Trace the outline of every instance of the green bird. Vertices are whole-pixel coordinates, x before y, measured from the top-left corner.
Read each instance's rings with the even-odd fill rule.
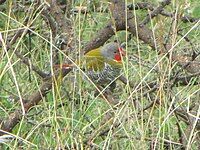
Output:
[[[91,50],[84,55],[83,56],[80,61],[77,61],[73,64],[62,64],[60,68],[71,67],[79,66],[85,73],[95,84],[99,85],[103,85],[105,86],[110,83],[115,81],[116,79],[120,74],[120,72],[123,66],[122,59],[123,56],[125,56],[125,51],[120,47],[118,43],[112,42],[110,42],[101,47]]]

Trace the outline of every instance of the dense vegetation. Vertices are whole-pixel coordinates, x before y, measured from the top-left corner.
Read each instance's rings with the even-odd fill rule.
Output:
[[[199,61],[200,21],[200,5],[198,0],[163,0],[157,1],[143,0],[99,0],[45,0],[0,0],[0,136],[0,149],[7,149],[137,149],[200,149],[200,108],[199,75],[200,65]],[[71,63],[81,58],[83,54],[110,41],[116,41],[122,45],[126,51],[126,57],[123,61],[122,75],[117,82],[116,88],[111,92],[100,88],[85,78],[82,68],[54,68],[54,64]]]

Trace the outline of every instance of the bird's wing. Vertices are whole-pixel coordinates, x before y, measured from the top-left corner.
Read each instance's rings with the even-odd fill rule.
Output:
[[[90,70],[99,71],[103,69],[105,65],[104,63],[105,61],[103,56],[102,56],[100,48],[96,48],[98,49],[94,49],[85,54],[83,60],[84,62],[82,63],[86,70]]]
[[[104,62],[104,58],[100,57],[85,57],[84,66],[86,70],[101,71],[104,67],[105,66]]]

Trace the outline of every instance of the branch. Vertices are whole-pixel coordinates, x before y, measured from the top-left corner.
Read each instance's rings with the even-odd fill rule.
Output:
[[[102,45],[111,37],[118,31],[121,31],[126,29],[134,35],[138,34],[139,39],[150,45],[151,47],[155,49],[155,43],[154,43],[152,31],[145,26],[137,26],[135,23],[134,17],[132,13],[133,12],[128,12],[127,17],[128,18],[126,18],[125,5],[124,1],[114,0],[112,4],[111,2],[110,9],[112,13],[112,21],[109,22],[103,29],[99,31],[95,37],[85,46],[84,52],[86,53],[91,50],[99,47]],[[126,27],[126,19],[128,24]]]
[[[21,53],[16,50],[15,53],[17,57],[21,59],[21,60],[25,65],[30,66],[30,68],[40,76],[40,77],[45,78],[49,76],[49,74],[44,72],[38,68],[38,67],[33,65],[28,58],[27,58],[20,54]]]
[[[163,11],[164,7],[170,4],[171,2],[171,0],[163,0],[160,5],[161,6],[159,6],[149,14],[147,16],[142,22],[141,24],[142,26],[145,25],[152,19],[158,15]]]
[[[65,76],[72,70],[70,69],[66,69],[61,71],[57,71],[55,74],[55,76],[52,76],[45,81],[40,87],[40,89],[32,93],[28,98],[28,101],[25,105],[24,103],[24,108],[26,113],[34,106],[38,104],[42,99],[44,97],[45,97],[52,88],[53,84],[53,80],[61,76],[59,75]],[[21,109],[17,109],[13,113],[12,112],[6,120],[2,122],[1,129],[8,132],[11,132],[13,128],[17,125],[22,118],[23,116],[21,112]],[[5,133],[1,132],[0,131],[0,135],[2,135]]]

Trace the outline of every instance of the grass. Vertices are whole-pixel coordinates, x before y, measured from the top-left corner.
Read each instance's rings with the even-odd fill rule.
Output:
[[[124,62],[123,74],[127,77],[128,81],[135,83],[135,87],[141,85],[145,86],[150,82],[156,81],[160,83],[160,88],[150,95],[142,96],[148,89],[143,89],[137,90],[119,82],[113,95],[119,102],[124,103],[121,107],[114,108],[99,96],[95,97],[95,86],[86,80],[81,80],[82,76],[77,69],[67,75],[62,81],[58,81],[54,85],[51,92],[37,105],[32,108],[29,113],[25,115],[19,123],[13,130],[12,134],[22,139],[15,139],[0,145],[1,149],[57,149],[62,148],[71,149],[73,145],[77,149],[86,149],[85,145],[85,141],[89,138],[93,137],[91,142],[94,147],[98,149],[147,149],[157,141],[156,146],[157,149],[167,149],[165,143],[169,143],[169,149],[179,149],[181,144],[179,143],[178,123],[184,135],[188,126],[183,121],[179,121],[173,113],[172,103],[175,107],[188,109],[190,105],[194,102],[199,106],[199,87],[193,85],[195,78],[186,86],[175,87],[171,89],[164,88],[164,84],[168,81],[172,74],[181,68],[176,63],[172,62],[164,55],[160,55],[151,49],[147,45],[133,37],[127,44],[127,49],[128,57]],[[14,110],[22,108],[19,101],[19,92],[25,100],[32,93],[37,90],[43,81],[37,74],[31,71],[31,81],[29,81],[29,69],[13,54],[13,50],[18,50],[25,56],[29,56],[28,36],[22,36],[8,53],[9,57],[3,56],[3,50],[1,47],[0,74],[0,114],[1,118],[6,119]],[[50,73],[51,67],[51,45],[50,32],[39,14],[37,18],[34,22],[35,31],[31,37],[32,41],[31,50],[31,62],[46,72]],[[98,30],[102,28],[111,17],[109,13],[92,12],[86,16],[77,14],[73,16],[73,25],[75,32],[75,37],[78,39],[76,47],[80,47],[92,39]],[[0,13],[0,18],[5,21],[0,22],[0,31],[4,36],[4,40],[13,35],[21,26],[26,14],[22,12],[18,13],[13,13],[11,7],[15,3],[5,4],[6,11]],[[158,16],[158,19],[153,20],[150,28],[154,29],[155,33],[165,37],[172,19]],[[182,40],[173,52],[179,54],[190,54],[191,45]],[[197,26],[188,36],[192,41],[198,51],[199,29]],[[198,142],[193,141],[193,135],[195,138],[196,131],[190,132],[188,139],[188,149],[198,149]],[[128,35],[128,32],[118,32],[110,41],[117,40],[125,42]],[[199,13],[197,10],[199,7],[198,1],[191,1],[192,15],[199,18]],[[183,29],[183,35],[192,28],[191,24],[184,24],[180,22],[178,25]],[[68,55],[75,61],[76,53],[80,53],[81,49],[77,49]],[[158,98],[158,103],[153,103],[153,106],[145,111],[141,110]],[[105,136],[94,135],[97,133],[102,133],[105,129],[109,129]],[[145,14],[142,10],[135,14],[140,17]],[[182,7],[183,1],[179,2],[180,12],[184,11]],[[62,60],[66,59],[66,55],[60,55]],[[178,37],[174,41],[175,45],[181,37]],[[189,73],[182,71],[181,75],[186,75]],[[7,63],[10,58],[12,67]],[[175,9],[169,5],[168,9]],[[139,60],[136,60],[134,56],[138,56]],[[157,73],[153,68],[158,69]],[[114,125],[121,123],[117,127]],[[199,117],[199,111],[196,116]],[[105,6],[106,2],[101,5]]]

